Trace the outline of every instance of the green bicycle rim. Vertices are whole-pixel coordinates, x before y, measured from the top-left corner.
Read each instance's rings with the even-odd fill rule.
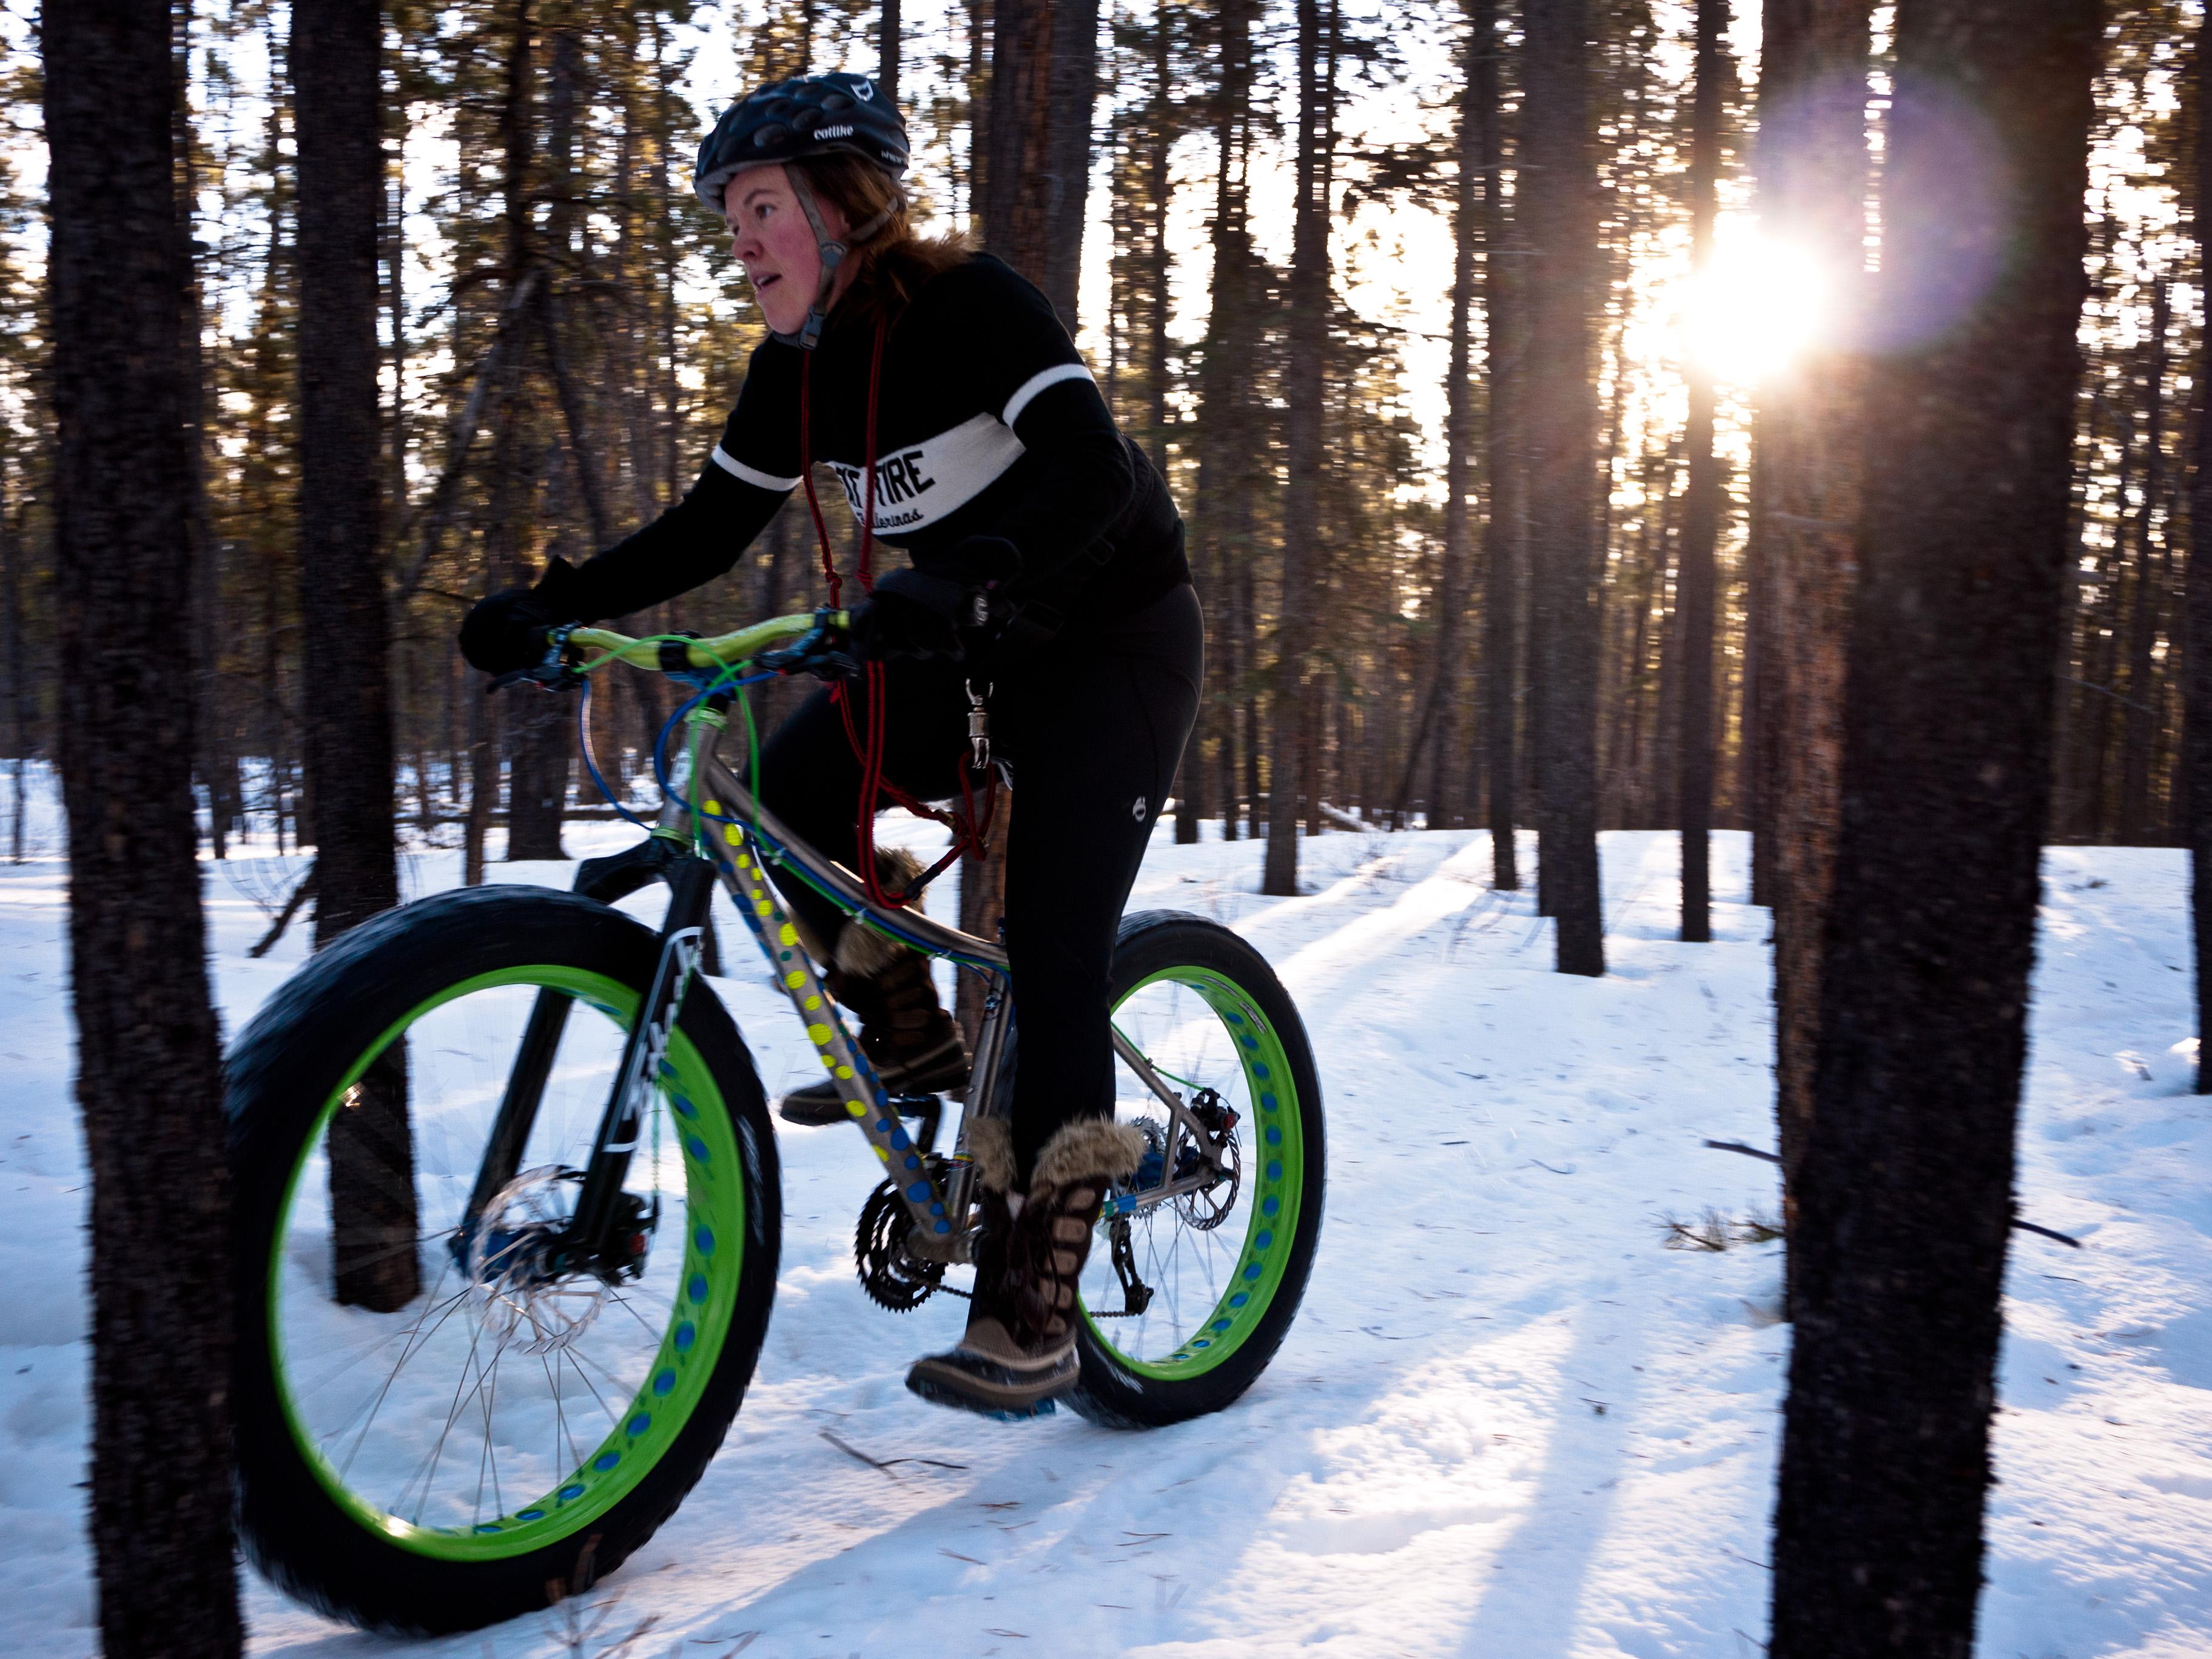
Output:
[[[714,1370],[735,1302],[744,1258],[745,1205],[739,1148],[718,1083],[682,1030],[672,1032],[662,1067],[662,1092],[678,1123],[685,1177],[684,1257],[675,1308],[643,1384],[605,1437],[551,1490],[499,1516],[464,1528],[424,1528],[380,1509],[348,1486],[307,1431],[294,1394],[280,1323],[284,1249],[301,1176],[344,1096],[389,1044],[434,1009],[469,994],[515,984],[559,990],[593,1006],[627,1030],[639,1000],[635,990],[603,975],[562,964],[534,964],[501,969],[462,981],[416,1006],[386,1030],[349,1068],[320,1109],[289,1177],[271,1243],[268,1288],[270,1355],[289,1434],[331,1500],[359,1525],[386,1541],[428,1558],[463,1563],[501,1560],[527,1553],[574,1534],[622,1501],[665,1455],[696,1409]]]
[[[1144,988],[1165,981],[1193,990],[1223,1021],[1234,1038],[1253,1109],[1253,1155],[1246,1176],[1251,1199],[1245,1237],[1225,1291],[1168,1356],[1156,1360],[1139,1360],[1121,1351],[1085,1308],[1085,1317],[1094,1336],[1125,1369],[1146,1378],[1170,1381],[1200,1376],[1224,1363],[1259,1327],[1283,1281],[1297,1230],[1304,1174],[1303,1124],[1297,1082],[1279,1034],[1249,998],[1230,980],[1209,969],[1176,967],[1152,975],[1133,986],[1115,1011]]]

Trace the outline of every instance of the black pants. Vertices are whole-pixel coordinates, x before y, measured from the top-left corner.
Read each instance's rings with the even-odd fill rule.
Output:
[[[1017,799],[1006,851],[1006,936],[1016,992],[1020,1048],[1012,1110],[1012,1138],[1024,1182],[1038,1150],[1065,1121],[1110,1113],[1114,1097],[1108,1000],[1109,974],[1119,918],[1195,718],[1203,663],[1203,622],[1194,589],[1183,585],[1137,615],[1055,641],[1011,669],[934,661],[888,663],[884,673],[884,775],[918,799],[957,796],[957,767],[968,750],[966,680],[989,675],[992,751],[1009,763]],[[817,692],[774,734],[763,752],[760,799],[800,837],[850,867],[857,863],[856,811],[861,770],[827,690]],[[834,948],[842,914],[800,883],[779,883],[787,901],[828,948]]]

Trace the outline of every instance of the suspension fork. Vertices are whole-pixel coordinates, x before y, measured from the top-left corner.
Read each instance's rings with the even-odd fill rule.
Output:
[[[617,1219],[619,1197],[682,1002],[702,959],[714,885],[714,866],[690,853],[691,815],[685,800],[692,758],[688,748],[678,757],[671,796],[651,839],[617,855],[583,862],[574,890],[610,904],[658,878],[668,882],[672,898],[660,934],[653,981],[630,1026],[562,1254],[571,1261],[599,1259]],[[516,1176],[574,1000],[560,990],[542,987],[534,1002],[465,1213],[461,1237],[472,1237],[495,1199]],[[721,722],[720,707],[693,712],[708,758]]]

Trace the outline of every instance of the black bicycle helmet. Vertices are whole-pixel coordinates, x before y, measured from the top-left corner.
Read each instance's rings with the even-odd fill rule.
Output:
[[[910,151],[903,123],[895,105],[866,76],[839,70],[770,83],[745,94],[724,112],[701,147],[695,172],[695,191],[709,210],[720,214],[724,191],[730,179],[750,167],[840,153],[854,154],[871,162],[896,181],[908,166]],[[816,345],[825,320],[836,270],[852,245],[864,241],[891,219],[892,210],[848,231],[848,242],[830,237],[813,194],[802,173],[790,174],[795,196],[817,239],[823,269],[816,301],[799,335],[776,337],[810,350]]]
[[[745,94],[725,112],[700,148],[694,186],[703,203],[719,214],[726,181],[748,166],[842,152],[860,155],[896,179],[908,165],[909,145],[902,121],[894,104],[866,76],[842,71],[803,76],[766,85]]]

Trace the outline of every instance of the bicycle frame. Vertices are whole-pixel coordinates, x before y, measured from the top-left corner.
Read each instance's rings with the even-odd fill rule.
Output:
[[[754,937],[854,1121],[897,1187],[915,1224],[908,1248],[945,1263],[970,1261],[975,1175],[968,1138],[972,1121],[1006,1115],[1004,1065],[1014,1001],[1006,950],[914,910],[875,904],[858,875],[799,839],[764,807],[717,752],[726,727],[726,696],[691,709],[659,817],[646,842],[581,866],[575,890],[608,902],[659,878],[672,888],[653,981],[629,1029],[567,1240],[548,1268],[556,1273],[592,1263],[610,1277],[622,1261],[623,1185],[672,1032],[702,957],[714,883],[719,880]],[[907,1132],[872,1066],[841,1018],[805,940],[770,878],[771,866],[793,873],[878,932],[981,975],[986,991],[971,1078],[950,1157],[935,1164]],[[515,1177],[572,1001],[564,993],[540,990],[502,1097],[460,1234],[470,1237],[495,1196]],[[1167,1109],[1171,1121],[1164,1173],[1173,1171],[1186,1139],[1212,1164],[1209,1139],[1187,1103],[1115,1029],[1114,1048]],[[1204,1186],[1210,1177],[1204,1170],[1115,1201],[1115,1214],[1151,1206]],[[785,618],[694,648],[701,655],[798,631],[814,618]],[[574,636],[643,667],[643,647],[620,635],[580,629]]]

